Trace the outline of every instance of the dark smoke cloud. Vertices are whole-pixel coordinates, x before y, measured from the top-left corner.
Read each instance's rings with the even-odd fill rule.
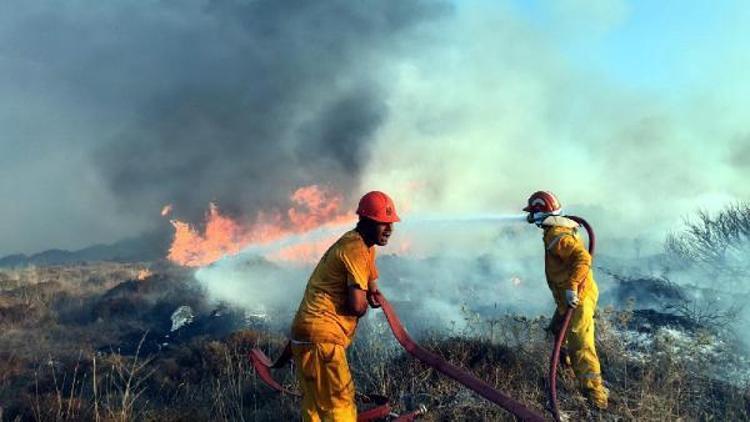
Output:
[[[144,76],[163,80],[140,106],[135,124],[124,129],[112,143],[97,151],[97,161],[111,188],[127,204],[145,201],[154,206],[170,200],[181,210],[201,211],[210,199],[247,213],[256,207],[281,204],[296,187],[313,183],[329,184],[347,193],[355,187],[368,152],[366,146],[386,115],[387,87],[382,79],[394,45],[408,28],[439,11],[435,4],[415,1],[329,2],[288,1],[263,1],[243,2],[222,1],[202,4],[188,22],[166,22],[159,34],[146,34],[138,43],[141,48],[162,50],[149,65],[155,72]]]
[[[17,180],[2,187],[4,195],[19,189],[31,192],[17,206],[44,209],[33,216],[22,216],[7,224],[5,252],[83,246],[95,241],[111,241],[124,234],[166,223],[157,216],[160,206],[171,201],[183,217],[198,217],[211,199],[233,211],[250,214],[260,207],[282,205],[294,188],[314,183],[326,184],[353,196],[369,152],[368,143],[388,116],[389,68],[403,55],[419,52],[423,26],[450,12],[448,4],[431,0],[312,1],[290,0],[191,0],[187,1],[107,2],[12,1],[0,3],[0,117],[5,168]],[[40,235],[11,232],[49,215],[52,208],[68,224]]]

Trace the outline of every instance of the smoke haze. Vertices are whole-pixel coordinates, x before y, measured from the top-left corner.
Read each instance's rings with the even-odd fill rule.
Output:
[[[518,219],[448,219],[421,218],[416,217],[398,224],[390,244],[377,250],[381,289],[410,323],[410,330],[429,329],[462,328],[469,313],[494,314],[515,313],[533,316],[550,313],[552,300],[545,286],[543,266],[540,260],[540,243],[538,229],[533,230]],[[351,227],[342,226],[315,231],[307,235],[293,236],[271,244],[247,248],[243,253],[219,261],[196,272],[196,277],[214,301],[233,304],[255,312],[266,312],[281,315],[280,328],[286,331],[290,318],[300,301],[314,264],[296,265],[265,259],[284,247],[327,237],[335,239]]]
[[[364,147],[389,115],[387,78],[391,61],[408,51],[412,29],[448,13],[451,8],[438,1],[213,1],[194,0],[185,2],[103,3],[9,2],[0,7],[0,70],[7,74],[0,83],[0,120],[4,122],[5,182],[2,196],[13,198],[19,208],[36,210],[5,215],[3,252],[30,251],[51,247],[79,247],[95,241],[112,241],[166,223],[157,213],[165,203],[173,203],[177,212],[188,220],[200,218],[209,201],[218,201],[226,211],[251,215],[259,209],[282,205],[295,188],[319,182],[347,194],[354,190],[370,151]],[[64,227],[38,227],[38,221],[53,219]]]
[[[505,4],[462,4],[450,24],[457,30],[444,32],[440,47],[401,64],[399,76],[394,81],[393,109],[411,111],[393,114],[372,147],[374,151],[394,151],[390,154],[374,154],[363,179],[362,188],[375,185],[392,192],[396,198],[406,198],[413,210],[436,209],[457,212],[484,210],[515,212],[531,192],[542,189],[557,193],[567,211],[589,218],[599,233],[613,239],[638,237],[651,241],[651,251],[660,249],[664,234],[681,226],[683,217],[699,208],[717,210],[732,201],[750,197],[750,185],[742,181],[747,178],[748,120],[747,102],[750,80],[735,73],[737,66],[721,66],[723,60],[736,64],[750,56],[731,40],[710,54],[697,39],[693,47],[705,56],[693,52],[682,70],[698,66],[707,72],[687,86],[677,88],[682,75],[673,75],[674,88],[658,95],[650,89],[635,89],[595,69],[589,61],[573,61],[559,49],[558,31],[593,39],[588,41],[593,46],[627,17],[625,2],[556,2],[561,8],[546,30],[516,19]],[[569,4],[590,5],[589,13],[578,14],[574,22],[589,21],[570,33]],[[716,41],[740,35],[737,19],[729,19]],[[621,250],[622,243],[611,251],[609,241],[601,244],[604,254]],[[739,91],[731,95],[726,89],[731,86]]]
[[[473,2],[395,1],[345,2],[194,0],[185,2],[107,3],[7,2],[0,6],[0,116],[3,149],[0,194],[8,200],[2,220],[2,253],[31,252],[52,247],[74,248],[144,232],[168,223],[157,215],[164,203],[174,203],[177,215],[195,221],[212,199],[231,213],[249,215],[260,209],[283,205],[294,188],[315,183],[329,185],[354,201],[364,190],[381,189],[390,192],[399,206],[413,212],[517,212],[530,192],[546,188],[558,193],[567,211],[585,216],[608,242],[601,242],[602,253],[633,252],[633,239],[642,239],[649,251],[658,251],[665,233],[680,226],[682,217],[698,208],[717,209],[731,201],[748,198],[749,102],[750,84],[744,72],[750,55],[741,41],[749,35],[742,23],[749,12],[740,4],[713,8],[721,26],[708,37],[677,39],[683,55],[645,55],[676,36],[640,34],[641,63],[598,63],[610,39],[639,15],[636,5],[614,0],[602,2],[559,0],[543,13],[531,13],[515,2]]]

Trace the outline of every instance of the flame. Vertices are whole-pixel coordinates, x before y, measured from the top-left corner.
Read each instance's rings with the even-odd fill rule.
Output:
[[[136,276],[136,280],[143,281],[152,276],[152,272],[148,269],[140,269]]]
[[[244,224],[221,213],[217,204],[211,203],[205,217],[205,229],[202,233],[188,223],[176,219],[170,220],[175,229],[174,239],[169,251],[168,259],[175,263],[185,266],[205,266],[229,255],[234,255],[252,244],[265,244],[289,235],[302,233],[322,226],[354,222],[353,213],[342,208],[343,199],[341,195],[316,185],[298,188],[289,198],[293,205],[284,213],[276,211],[258,213],[253,223]],[[313,262],[320,257],[332,239],[325,238],[309,244],[294,245],[276,252],[269,258],[287,261],[300,262]]]
[[[311,264],[317,262],[320,258],[340,234],[336,234],[313,242],[299,244],[286,247],[267,256],[268,260],[279,261],[294,265],[299,264]]]

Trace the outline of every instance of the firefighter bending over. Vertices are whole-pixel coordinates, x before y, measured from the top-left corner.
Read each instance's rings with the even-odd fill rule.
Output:
[[[548,285],[554,297],[557,307],[551,326],[554,334],[558,334],[565,313],[568,307],[574,309],[566,338],[567,353],[570,358],[572,367],[581,388],[593,405],[601,409],[606,409],[608,402],[608,392],[603,385],[599,361],[595,346],[595,337],[594,314],[598,299],[598,290],[591,267],[592,259],[577,232],[579,225],[574,221],[562,215],[560,203],[552,193],[539,190],[529,197],[528,204],[523,210],[529,213],[528,221],[543,229],[543,240],[545,248],[545,271]]]
[[[346,233],[333,244],[322,257],[310,277],[292,326],[292,350],[299,383],[303,392],[302,421],[355,421],[357,416],[354,385],[347,361],[345,351],[354,336],[358,321],[367,311],[368,304],[373,307],[379,306],[373,294],[377,291],[378,272],[375,262],[375,245],[386,246],[393,229],[393,223],[400,221],[392,200],[384,192],[372,191],[361,197],[357,211],[359,221],[356,228]]]

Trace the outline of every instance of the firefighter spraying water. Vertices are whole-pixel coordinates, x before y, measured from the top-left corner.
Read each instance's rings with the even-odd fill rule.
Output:
[[[556,339],[550,370],[550,396],[553,415],[556,420],[560,420],[556,394],[556,369],[558,358],[562,355],[565,362],[571,365],[581,388],[593,405],[600,409],[606,409],[608,404],[608,392],[602,382],[600,365],[595,346],[595,327],[593,318],[598,299],[598,288],[591,268],[594,238],[593,231],[585,220],[571,216],[563,216],[560,203],[552,193],[544,191],[537,191],[529,197],[527,205],[523,210],[528,212],[528,222],[535,224],[543,230],[543,240],[545,248],[545,272],[548,284],[557,306],[550,327]],[[590,248],[587,250],[578,234],[579,225],[584,225],[589,235]]]
[[[354,383],[346,358],[345,350],[350,344],[356,330],[358,319],[365,314],[368,306],[382,309],[396,339],[409,354],[513,414],[520,420],[538,422],[544,419],[529,408],[464,370],[449,363],[439,356],[423,348],[413,341],[404,328],[394,310],[379,290],[377,285],[378,271],[375,265],[375,245],[386,246],[393,229],[393,223],[400,221],[392,201],[384,192],[372,191],[361,198],[357,211],[360,219],[355,229],[346,233],[326,251],[310,277],[291,329],[292,339],[274,364],[258,349],[252,349],[250,359],[257,373],[266,384],[280,392],[291,393],[272,378],[269,369],[283,367],[291,358],[295,362],[298,381],[302,391],[302,421],[367,421],[392,415],[387,401],[355,393]],[[364,399],[379,405],[358,415],[355,399]],[[421,409],[397,417],[396,421],[409,421],[425,410]],[[519,217],[489,216],[489,220],[514,219]]]

